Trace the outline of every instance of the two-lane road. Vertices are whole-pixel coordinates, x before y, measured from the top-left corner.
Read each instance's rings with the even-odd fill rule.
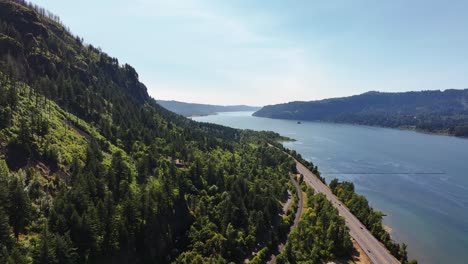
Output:
[[[400,263],[397,259],[391,255],[389,251],[375,238],[357,218],[353,215],[345,205],[341,203],[338,199],[325,184],[320,181],[317,176],[312,173],[309,169],[296,160],[296,165],[298,172],[302,174],[306,183],[313,188],[315,192],[324,194],[338,210],[340,215],[345,219],[346,223],[350,230],[350,234],[365,252],[373,263],[378,264],[387,264]]]

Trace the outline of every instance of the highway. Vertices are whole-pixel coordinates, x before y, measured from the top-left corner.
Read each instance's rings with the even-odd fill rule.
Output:
[[[338,198],[332,193],[328,186],[321,182],[316,175],[315,175],[308,169],[306,167],[296,160],[296,165],[298,172],[302,174],[306,183],[315,190],[316,193],[321,193],[325,195],[329,201],[331,201],[334,207],[338,209],[340,215],[345,219],[346,223],[350,230],[350,234],[368,256],[373,263],[378,264],[385,264],[400,263],[366,228],[349,210],[346,206],[340,202]]]

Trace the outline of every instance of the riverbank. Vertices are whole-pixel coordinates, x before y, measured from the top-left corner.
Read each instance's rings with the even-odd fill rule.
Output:
[[[258,118],[263,118],[279,120],[284,120],[297,122],[301,122],[301,124],[304,122],[309,122],[335,124],[342,124],[347,125],[367,127],[376,128],[383,128],[401,130],[407,131],[411,131],[424,134],[435,135],[450,136],[460,138],[468,138],[468,136],[460,135],[456,135],[455,133],[451,133],[448,129],[439,130],[435,130],[435,131],[418,128],[414,126],[385,126],[381,125],[365,124],[349,122],[339,122],[323,120],[312,120],[296,119],[290,118],[292,119],[285,119],[268,117],[258,116],[254,116]]]
[[[393,230],[390,226],[384,224],[382,225],[384,230],[390,235],[391,235]]]
[[[222,113],[218,115],[199,118],[194,120],[245,129],[272,131],[296,139],[296,142],[283,142],[284,146],[297,152],[305,159],[314,162],[322,172],[321,176],[329,182],[336,177],[340,180],[353,182],[357,193],[366,197],[373,208],[387,215],[384,222],[393,228],[391,237],[397,242],[408,244],[408,257],[417,259],[422,263],[461,263],[468,258],[468,237],[465,232],[468,227],[468,213],[464,205],[468,204],[468,179],[466,175],[468,164],[461,157],[468,157],[468,140],[463,138],[411,132],[406,130],[320,122],[303,122],[300,126],[293,120],[285,120],[253,117],[248,111],[238,113]],[[442,172],[443,174],[426,175],[404,174],[408,172]],[[329,172],[365,172],[368,174],[326,174]],[[392,175],[371,174],[372,172],[388,172]]]
[[[185,117],[190,118],[205,117],[207,116],[216,115],[219,113],[215,112],[214,113],[200,114],[191,114]]]
[[[340,216],[344,218],[347,226],[350,230],[349,233],[354,240],[360,245],[361,248],[368,252],[366,254],[373,263],[393,263],[398,264],[399,262],[388,250],[382,243],[375,238],[372,234],[348,208],[334,195],[329,187],[323,182],[321,178],[308,169],[305,165],[300,162],[288,153],[283,152],[293,158],[296,164],[297,172],[302,175],[305,183],[317,193],[322,193],[332,204],[338,211]],[[271,144],[270,147],[274,147]]]

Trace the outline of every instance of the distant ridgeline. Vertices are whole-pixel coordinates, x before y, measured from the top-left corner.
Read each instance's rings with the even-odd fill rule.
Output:
[[[272,240],[280,238],[284,222],[279,216],[282,209],[280,202],[286,200],[289,177],[293,162],[279,151],[267,146],[266,141],[280,139],[279,135],[272,132],[261,133],[195,122],[164,109],[149,97],[134,68],[117,60],[73,35],[59,21],[57,17],[42,9],[25,2],[0,0],[0,263],[216,263],[241,262],[265,237]]]
[[[359,95],[347,97],[305,102],[298,101],[282,104],[266,106],[254,113],[254,116],[283,119],[322,121],[377,126],[420,130],[428,132],[448,134],[458,136],[468,136],[468,89],[457,90],[392,93],[370,92]]]
[[[282,216],[282,203],[287,200],[290,181],[288,174],[294,170],[295,163],[279,150],[268,146],[266,142],[284,139],[274,132],[257,132],[195,122],[166,110],[149,97],[134,68],[85,43],[61,24],[57,17],[24,1],[0,1],[0,263],[35,264],[56,263],[241,263],[264,243],[266,249],[275,247],[286,234],[291,223]],[[334,221],[307,221],[318,242],[303,248],[321,264],[339,256],[350,257],[351,247],[350,238],[346,231],[338,234],[336,230],[348,230],[328,200],[322,199],[314,212]]]
[[[289,174],[295,171],[295,162],[279,150],[268,145],[284,138],[274,132],[257,132],[192,121],[165,109],[148,95],[134,68],[117,60],[75,36],[54,16],[43,9],[20,0],[10,1],[0,0],[0,263],[30,264],[55,263],[241,263],[259,249],[251,263],[261,263],[288,233],[292,217],[282,217],[282,202],[286,202],[291,185]],[[339,257],[350,259],[353,246],[344,221],[329,201],[317,195],[309,199],[310,217],[301,220],[303,228],[295,233],[294,246],[283,256],[292,263],[311,260],[315,263],[329,262]],[[406,264],[406,247],[398,245],[392,253]],[[304,237],[314,243],[295,243]]]
[[[181,115],[186,116],[202,116],[215,114],[219,112],[225,112],[248,111],[258,111],[261,107],[248,106],[244,105],[236,105],[228,106],[214,105],[204,104],[190,103],[175,101],[171,101],[157,100],[157,103],[169,110]]]

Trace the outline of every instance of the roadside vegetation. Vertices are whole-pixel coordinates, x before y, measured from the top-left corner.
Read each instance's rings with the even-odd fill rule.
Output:
[[[288,154],[293,158],[302,164],[308,169],[315,175],[319,178],[319,180],[326,184],[326,181],[324,177],[322,177],[320,172],[318,168],[318,166],[314,165],[313,162],[305,160],[302,156],[302,155],[293,150],[286,148],[281,144],[281,142],[289,140],[289,139],[285,138],[287,139],[279,139],[278,141],[274,142],[270,142],[271,145],[279,149]],[[294,170],[296,172],[297,172],[295,168]]]
[[[135,70],[130,65],[120,65],[117,60],[72,35],[60,23],[57,17],[44,10],[21,1],[0,1],[0,34],[2,34],[0,56],[0,160],[2,170],[2,200],[0,211],[0,263],[113,263],[182,262],[196,260],[220,263],[233,261],[238,262],[261,241],[278,239],[281,222],[279,201],[285,200],[290,162],[286,156],[266,146],[266,139],[280,139],[278,134],[242,131],[220,126],[193,122],[163,109],[148,95]]]
[[[299,263],[303,262],[312,263],[323,263],[334,260],[340,257],[349,259],[352,253],[353,248],[348,228],[346,227],[344,219],[338,215],[337,209],[321,194],[314,194],[312,189],[304,185],[306,190],[304,194],[304,200],[306,204],[300,221],[296,229],[291,232],[288,238],[285,249],[276,259],[276,263],[280,264],[285,263]]]
[[[0,210],[1,245],[3,249],[0,257],[1,263],[76,263],[101,261],[122,262],[173,261],[182,263],[194,259],[216,262],[240,261],[260,241],[268,239],[274,243],[278,238],[282,220],[279,216],[281,209],[279,201],[284,200],[291,162],[287,156],[266,145],[263,134],[239,130],[239,140],[220,139],[215,146],[182,139],[174,145],[164,143],[169,138],[156,138],[148,146],[136,139],[131,149],[125,149],[125,140],[118,141],[123,148],[117,147],[86,122],[63,112],[54,102],[35,92],[25,84],[6,78],[1,88],[7,94],[14,90],[16,99],[2,102],[2,109],[10,109],[8,124],[0,131],[4,159],[0,159],[3,200]],[[176,167],[175,157],[183,161],[182,167]],[[186,146],[183,153],[174,146]],[[168,136],[176,135],[169,131]]]
[[[295,170],[295,163],[279,150],[271,147],[266,143],[286,139],[273,132],[256,132],[194,122],[161,108],[148,94],[131,65],[123,65],[99,49],[84,43],[82,39],[71,34],[55,15],[23,1],[0,1],[0,263],[240,263],[267,240],[267,246],[276,245],[291,222],[291,216],[281,217],[281,203],[287,199],[289,174]],[[324,200],[315,202],[309,218],[303,220],[303,225],[319,225],[314,215],[322,215],[320,225],[329,228],[328,218],[334,224],[329,232],[338,232],[336,236],[327,236],[319,233],[308,239],[316,242],[301,250],[321,250],[315,259],[324,261],[335,255],[348,253],[338,252],[345,238],[340,232],[345,229],[330,211]],[[323,236],[336,247],[317,243]],[[259,248],[260,263],[265,251]]]
[[[415,260],[408,260],[407,251],[407,245],[395,243],[391,238],[388,232],[383,228],[382,219],[384,215],[382,212],[376,211],[370,206],[367,200],[364,196],[356,194],[354,188],[354,184],[350,182],[340,182],[336,179],[331,181],[329,186],[332,191],[350,210],[366,227],[379,241],[383,243],[393,256],[394,256],[403,264],[409,263],[414,264],[418,262]]]

